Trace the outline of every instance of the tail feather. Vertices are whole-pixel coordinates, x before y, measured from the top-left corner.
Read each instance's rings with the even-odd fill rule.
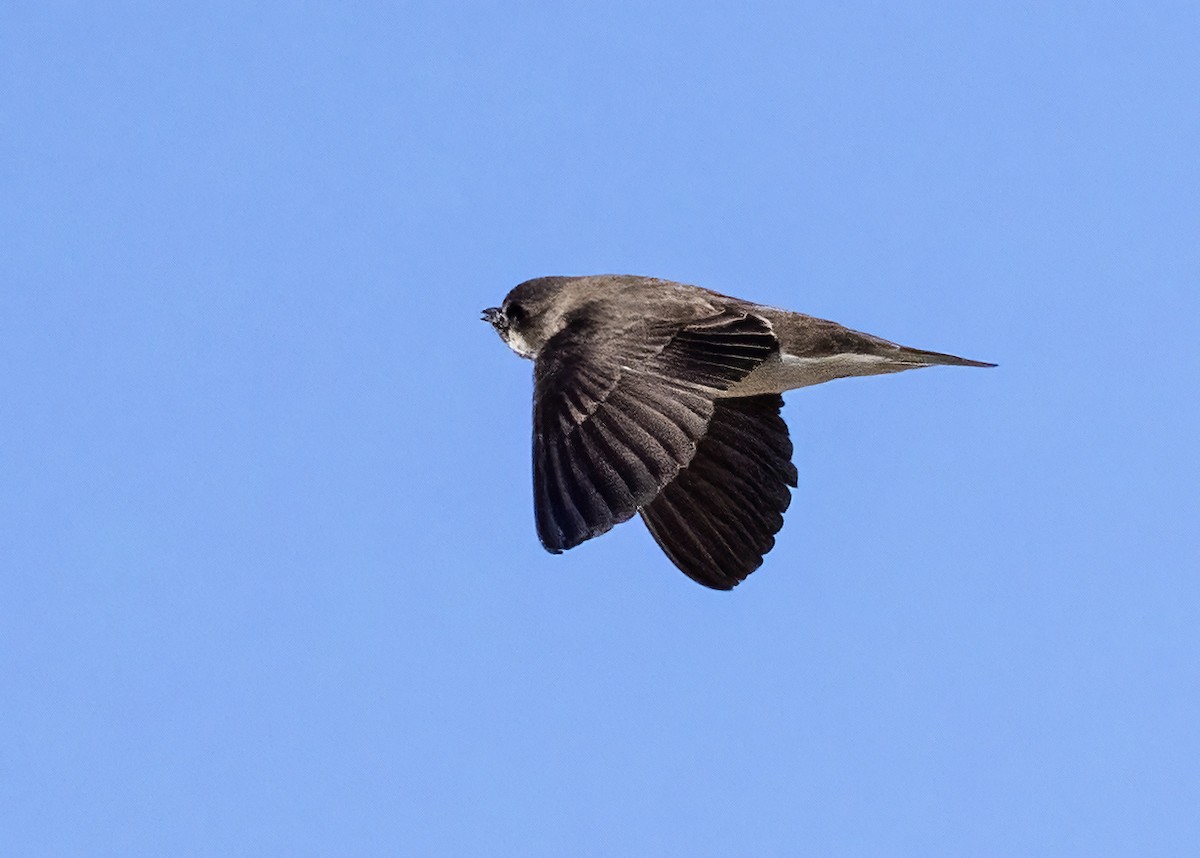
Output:
[[[978,367],[988,368],[998,366],[994,363],[979,361],[948,354],[904,347],[899,347],[899,353],[895,356],[903,362],[919,366],[932,366],[936,365]]]

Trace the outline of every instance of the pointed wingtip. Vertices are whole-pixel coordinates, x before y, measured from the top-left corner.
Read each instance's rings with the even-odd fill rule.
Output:
[[[916,359],[921,365],[928,366],[942,365],[947,366],[960,366],[986,368],[997,367],[996,363],[973,360],[949,354],[917,349],[904,349],[903,353]]]

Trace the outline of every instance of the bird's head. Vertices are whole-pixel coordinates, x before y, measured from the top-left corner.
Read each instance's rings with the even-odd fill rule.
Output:
[[[544,277],[524,282],[511,290],[500,306],[483,309],[481,318],[491,324],[505,343],[516,353],[522,357],[534,359],[548,340],[566,326],[572,308],[572,291],[566,287],[573,278],[559,277]]]

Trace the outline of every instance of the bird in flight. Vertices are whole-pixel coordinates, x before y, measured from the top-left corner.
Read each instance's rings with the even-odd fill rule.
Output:
[[[781,415],[782,392],[845,377],[891,373],[936,365],[988,367],[992,364],[904,346],[815,317],[756,304],[691,285],[639,276],[538,277],[515,286],[500,305],[482,312],[513,352],[534,361],[533,457],[535,521],[542,546],[559,554],[639,514],[659,546],[679,569],[703,586],[728,591],[759,567],[774,543],[797,481],[788,429]]]

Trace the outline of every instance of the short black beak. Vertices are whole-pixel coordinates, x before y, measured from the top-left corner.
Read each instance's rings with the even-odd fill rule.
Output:
[[[482,310],[481,320],[486,321],[496,327],[498,320],[502,318],[503,314],[500,308],[494,307],[493,307]]]

